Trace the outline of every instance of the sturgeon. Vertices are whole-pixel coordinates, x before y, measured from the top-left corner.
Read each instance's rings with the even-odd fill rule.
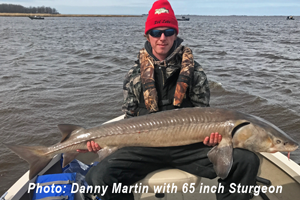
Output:
[[[64,153],[63,167],[73,160],[79,153],[76,149],[87,149],[86,145],[87,141],[94,140],[102,148],[98,153],[101,160],[118,149],[127,146],[162,147],[186,145],[201,142],[213,132],[217,132],[222,135],[222,139],[220,143],[209,151],[208,157],[213,164],[216,174],[222,179],[226,178],[231,168],[233,161],[232,152],[234,148],[243,148],[255,152],[290,152],[298,149],[298,143],[280,129],[271,123],[261,118],[240,112],[226,109],[216,108],[185,108],[174,110],[164,111],[156,113],[122,120],[87,129],[77,125],[61,124],[58,127],[62,134],[62,138],[60,142],[49,147],[39,146],[23,146],[6,144],[5,145],[30,164],[30,179],[32,178],[48,164],[55,154]]]

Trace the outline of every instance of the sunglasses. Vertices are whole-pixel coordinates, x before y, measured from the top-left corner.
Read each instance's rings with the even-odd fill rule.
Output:
[[[150,30],[149,34],[153,37],[161,37],[161,36],[163,32],[165,36],[168,37],[174,35],[176,31],[174,30],[176,29],[167,29],[165,30]]]

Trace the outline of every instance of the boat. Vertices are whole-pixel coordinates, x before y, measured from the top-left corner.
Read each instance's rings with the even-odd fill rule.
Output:
[[[191,19],[189,18],[185,18],[187,17],[182,16],[182,18],[177,18],[177,21],[189,21]]]
[[[45,17],[37,16],[29,16],[29,17],[31,20],[36,19],[43,20],[44,18]]]
[[[257,183],[258,187],[265,187],[267,190],[259,192],[253,189],[253,200],[294,200],[299,198],[300,194],[300,166],[293,161],[287,158],[284,154],[278,152],[276,153],[257,153],[261,163],[257,178]],[[181,185],[176,193],[139,193],[135,194],[135,199],[152,200],[166,196],[170,196],[176,199],[180,199],[182,197],[185,199],[195,200],[199,198],[209,200],[215,200],[216,198],[214,192],[203,192],[205,187],[212,188],[216,187],[218,185],[217,178],[211,180],[206,178],[202,178],[177,169],[161,169],[150,174],[142,180],[137,183],[144,184],[142,185],[148,184],[150,188],[149,192],[153,192],[151,189],[155,183],[162,185],[177,182],[175,183]],[[28,192],[29,184],[35,182],[37,176],[30,180],[29,179],[29,171],[27,171],[20,179],[3,194],[0,200],[32,200],[32,191]],[[55,156],[52,160],[38,175],[61,173],[62,172],[61,161],[61,154]],[[89,165],[97,160],[97,155],[93,153],[79,154],[78,160]],[[75,200],[84,200],[83,194],[77,193],[75,195]],[[121,120],[125,117],[122,115],[105,123]]]
[[[294,20],[294,17],[292,16],[287,16],[287,18],[285,19],[290,20]]]

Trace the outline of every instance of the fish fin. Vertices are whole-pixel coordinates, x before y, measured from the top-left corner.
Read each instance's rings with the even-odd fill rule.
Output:
[[[214,169],[216,173],[220,178],[225,179],[228,175],[231,169],[233,162],[233,158],[232,154],[233,152],[232,143],[223,142],[222,143],[223,139],[219,145],[212,148],[207,154],[209,159],[213,164]]]
[[[62,167],[64,168],[66,166],[77,157],[78,154],[80,154],[80,152],[67,152],[63,154],[63,162]]]
[[[62,134],[62,136],[61,143],[65,141],[74,131],[77,131],[85,128],[76,125],[66,124],[59,124],[58,127],[59,129]]]
[[[48,147],[40,146],[27,146],[15,145],[5,144],[5,146],[6,146],[14,152],[21,158],[25,160],[29,163],[30,167],[29,179],[30,178],[31,179],[35,176],[52,160],[52,156],[46,154],[47,148]]]
[[[103,160],[104,158],[113,153],[117,150],[118,150],[118,147],[105,147],[101,149],[96,153],[99,155],[99,161]]]

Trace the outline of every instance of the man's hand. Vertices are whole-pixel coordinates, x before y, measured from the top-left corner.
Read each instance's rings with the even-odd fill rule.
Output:
[[[93,141],[88,141],[87,144],[87,149],[78,149],[77,152],[84,153],[90,152],[94,152],[95,153],[101,149],[101,148],[98,144]]]
[[[222,134],[221,136],[218,132],[214,133],[211,133],[210,137],[206,137],[203,142],[205,145],[210,146],[214,146],[221,142],[222,138]]]

